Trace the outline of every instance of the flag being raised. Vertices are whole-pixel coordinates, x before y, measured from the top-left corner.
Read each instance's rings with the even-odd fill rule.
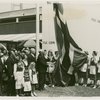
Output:
[[[84,63],[87,59],[87,56],[82,50],[76,43],[71,36],[68,29],[67,23],[63,17],[63,6],[60,4],[58,4],[54,3],[52,7],[55,9],[51,9],[53,8],[49,9],[51,10],[52,14],[49,12],[48,11],[48,15],[45,16],[46,21],[45,19],[46,24],[45,22],[46,27],[43,32],[43,34],[45,33],[47,34],[42,36],[46,38],[45,40],[43,37],[43,41],[47,40],[45,41],[47,42],[43,44],[48,44],[48,41],[53,41],[55,42],[55,46],[54,47],[56,46],[58,51],[59,51],[59,63],[57,67],[56,75],[57,75],[56,81],[60,81],[56,83],[63,85],[67,85],[71,82],[68,81],[72,81],[71,78],[74,74],[74,72],[75,70],[81,68]],[[53,49],[54,51],[54,48],[52,48],[49,46],[47,47],[45,47],[45,49],[50,48],[48,49]],[[49,6],[51,5],[49,4],[48,4]],[[69,76],[70,74],[70,78]]]

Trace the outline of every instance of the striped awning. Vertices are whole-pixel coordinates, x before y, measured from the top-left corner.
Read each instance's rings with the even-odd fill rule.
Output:
[[[34,39],[35,41],[36,37],[36,33],[30,33],[32,34],[28,33],[26,34],[27,33],[23,34],[10,34],[4,35],[0,35],[0,41],[14,41],[15,42],[25,40]],[[42,39],[42,34],[40,32],[39,37],[39,39]]]

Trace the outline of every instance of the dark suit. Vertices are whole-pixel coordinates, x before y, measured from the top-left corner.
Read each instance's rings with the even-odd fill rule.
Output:
[[[45,79],[46,72],[47,68],[47,61],[45,57],[43,55],[39,54],[37,61],[36,68],[39,74],[39,89],[42,90],[44,89]]]
[[[3,64],[1,58],[0,56],[0,84],[1,96],[3,91],[2,88],[3,83],[2,80],[2,76],[3,68]]]
[[[31,54],[27,55],[28,59],[27,57],[28,63],[29,64],[32,62],[36,62],[36,60],[35,56],[34,56]]]
[[[2,81],[2,76],[3,64],[0,56],[0,84]]]
[[[8,71],[9,80],[8,81],[8,92],[7,90],[8,94],[8,95],[13,96],[15,95],[15,83],[13,73],[14,68],[15,60],[14,58],[10,56],[10,58],[9,56],[6,62],[7,67]]]

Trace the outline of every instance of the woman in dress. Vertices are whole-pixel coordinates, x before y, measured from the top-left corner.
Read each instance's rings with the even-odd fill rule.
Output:
[[[80,68],[81,74],[81,84],[86,87],[87,85],[87,74],[88,64],[88,60],[86,60],[86,61],[82,67]]]
[[[20,56],[17,57],[18,59],[17,63],[14,64],[14,74],[15,82],[16,92],[16,96],[21,96],[23,94],[22,91],[24,84],[24,65],[21,58],[20,57]]]
[[[49,86],[54,87],[54,76],[53,72],[55,68],[55,60],[53,54],[53,52],[49,50],[48,53],[48,57],[47,62],[48,64],[47,73],[49,81]]]
[[[24,71],[24,95],[27,96],[31,96],[31,86],[29,72],[29,67],[26,54],[24,54],[23,57],[22,57],[25,70]]]
[[[36,84],[38,84],[37,74],[35,66],[35,62],[31,62],[31,64],[29,66],[29,71],[31,84],[32,89],[31,94],[32,97],[33,95],[36,96],[38,95],[35,93],[35,88]]]
[[[93,88],[96,88],[96,84],[97,72],[97,65],[98,61],[97,52],[95,51],[93,51],[92,56],[94,57],[91,58],[90,67],[90,77],[91,83],[93,86]]]

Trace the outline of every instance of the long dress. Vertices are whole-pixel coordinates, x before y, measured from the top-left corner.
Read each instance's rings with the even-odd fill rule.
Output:
[[[97,65],[98,60],[97,57],[93,57],[91,58],[90,67],[90,78],[91,80],[95,80],[96,77]]]
[[[48,62],[47,75],[49,82],[49,84],[54,85],[55,83],[54,77],[54,73],[53,73],[55,69],[55,60],[53,56],[52,56],[46,60],[48,61],[47,64]]]

